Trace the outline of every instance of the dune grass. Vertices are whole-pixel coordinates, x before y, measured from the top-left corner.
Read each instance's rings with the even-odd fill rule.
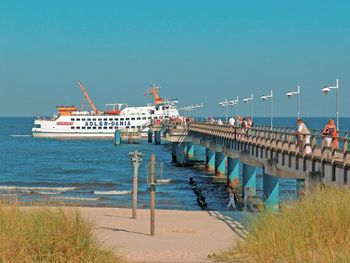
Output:
[[[35,208],[21,207],[16,202],[6,203],[2,202],[0,205],[0,262],[66,262],[122,262],[122,260],[116,256],[110,251],[102,249],[92,234],[93,225],[82,217],[78,211],[73,209],[68,209],[64,210],[57,208],[39,207]]]
[[[307,193],[304,199],[300,201],[296,201],[290,205],[286,206],[281,213],[277,214],[266,212],[259,215],[253,219],[247,238],[240,242],[236,247],[217,256],[216,260],[220,262],[334,262],[350,262],[350,188],[332,188],[318,189],[312,192]]]

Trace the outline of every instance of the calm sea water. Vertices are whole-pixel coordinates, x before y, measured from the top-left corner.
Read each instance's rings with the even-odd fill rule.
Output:
[[[200,210],[196,202],[196,197],[187,181],[192,177],[203,190],[209,209],[224,209],[227,195],[224,184],[214,184],[211,176],[202,171],[189,168],[176,167],[171,162],[171,148],[169,144],[155,145],[140,140],[139,144],[114,146],[111,140],[61,140],[32,138],[31,133],[34,118],[8,118],[2,117],[0,121],[0,194],[4,196],[11,195],[17,196],[22,202],[31,203],[38,201],[51,202],[61,202],[79,205],[131,207],[132,170],[127,153],[136,150],[143,152],[145,156],[140,170],[139,183],[139,207],[148,207],[149,201],[149,193],[146,175],[145,163],[149,162],[150,154],[155,153],[158,162],[163,162],[164,166],[162,178],[171,180],[157,187],[156,204],[158,208],[169,209]],[[295,180],[281,180],[281,198],[286,199],[295,196]],[[327,120],[319,118],[304,119],[309,125],[320,130]],[[295,126],[295,119],[288,118],[275,118],[275,125]],[[199,146],[196,150],[196,159],[204,160],[205,150]],[[350,130],[350,119],[342,119],[342,129]],[[269,123],[269,118],[256,118],[255,123],[260,124]],[[262,185],[261,176],[257,178],[258,188]],[[262,195],[260,190],[257,195]]]

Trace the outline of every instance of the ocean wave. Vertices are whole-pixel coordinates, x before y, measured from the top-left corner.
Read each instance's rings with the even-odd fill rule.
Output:
[[[8,186],[0,186],[0,190],[9,191],[31,192],[42,191],[47,192],[51,192],[60,193],[74,190],[77,188],[75,187],[34,187]]]
[[[12,135],[9,136],[13,137],[30,137],[33,135],[19,135],[16,134]]]
[[[173,180],[171,179],[158,179],[157,182],[160,183],[164,183],[162,184],[169,183]]]
[[[58,200],[75,201],[96,201],[100,200],[100,198],[96,198],[80,197],[72,197],[60,196],[59,196],[52,197],[52,200]]]
[[[25,192],[30,194],[32,193],[42,195],[55,195],[63,193],[61,192],[56,192],[40,191],[27,191]]]
[[[113,190],[111,191],[94,191],[94,194],[97,195],[121,195],[130,194],[133,192],[126,190],[122,190],[116,191],[118,190]]]

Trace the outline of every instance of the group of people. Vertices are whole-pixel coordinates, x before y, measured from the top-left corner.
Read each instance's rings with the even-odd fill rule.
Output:
[[[322,131],[323,140],[322,141],[322,146],[338,148],[339,147],[338,134],[337,128],[335,124],[333,119],[330,119],[328,123],[325,126]],[[302,152],[303,148],[305,142],[305,151],[307,154],[311,153],[310,140],[310,131],[307,127],[303,120],[299,117],[297,121],[298,127],[296,134],[298,139],[299,150]]]
[[[246,118],[247,117],[236,116],[238,117],[231,117],[229,120],[229,125],[234,126],[236,126],[244,128],[252,128],[253,126],[253,122],[251,117],[250,116]],[[219,125],[223,125],[223,122],[220,117],[217,121],[211,116],[209,118],[209,122],[210,124],[214,124],[216,123]]]

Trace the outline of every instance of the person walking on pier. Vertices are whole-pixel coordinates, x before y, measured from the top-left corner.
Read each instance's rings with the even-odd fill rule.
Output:
[[[246,126],[247,124],[247,128],[252,128],[253,126],[252,118],[249,116],[247,122]]]
[[[301,151],[302,153],[305,146],[304,143],[304,140],[306,145],[305,151],[307,155],[308,154],[311,153],[310,140],[310,131],[300,117],[299,117],[297,121],[298,126],[298,130],[296,134],[297,134],[297,139],[300,153]]]
[[[218,125],[223,125],[223,123],[221,119],[219,117],[218,121]]]
[[[229,124],[232,126],[234,126],[236,121],[235,120],[234,116],[233,118],[232,116],[229,120]]]
[[[336,126],[333,119],[330,119],[328,123],[324,128],[322,132],[322,134],[324,137],[323,142],[323,146],[328,147],[333,147],[338,148],[338,134]]]

